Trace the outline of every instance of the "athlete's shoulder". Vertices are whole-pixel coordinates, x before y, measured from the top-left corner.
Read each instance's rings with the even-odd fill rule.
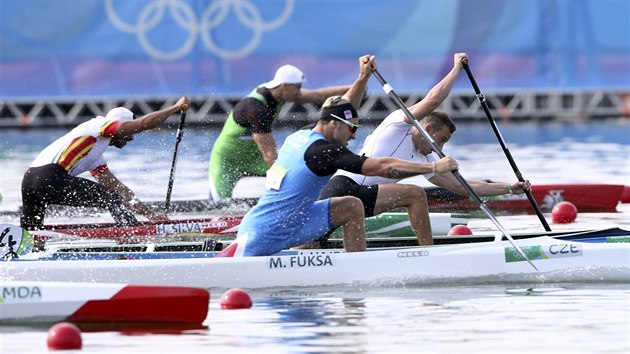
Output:
[[[251,96],[247,96],[242,99],[235,105],[233,110],[235,114],[255,113],[261,116],[263,112],[270,111],[266,100],[257,98]]]
[[[342,154],[355,154],[345,146],[337,142],[330,142],[323,138],[321,139],[314,140],[309,149],[313,149],[319,151],[323,153],[336,152]]]
[[[100,130],[105,126],[110,125],[117,121],[113,120],[108,120],[103,117],[99,116],[86,121],[78,125],[69,132],[69,134],[76,135],[97,135]]]
[[[314,139],[313,131],[309,130],[298,130],[287,137],[284,144],[297,148],[303,145],[318,139]]]
[[[375,139],[375,137],[380,140],[385,140],[396,139],[400,136],[404,136],[409,133],[410,129],[413,127],[412,124],[409,124],[404,121],[404,114],[399,110],[393,112],[382,121],[374,130],[371,135],[372,139]]]
[[[399,109],[392,112],[382,121],[380,125],[386,126],[397,125],[407,126],[411,126],[411,124],[407,123],[405,120],[405,116],[404,112],[400,109]]]

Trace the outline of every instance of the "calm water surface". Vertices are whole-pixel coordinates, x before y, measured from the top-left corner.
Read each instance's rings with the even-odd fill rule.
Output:
[[[225,289],[211,289],[210,311],[203,328],[180,329],[87,331],[83,333],[83,352],[150,353],[198,352],[290,353],[347,352],[516,353],[630,353],[630,284],[560,284],[528,283],[520,285],[454,286],[445,287],[407,286],[359,288],[274,289],[250,292],[255,306],[247,310],[220,310],[219,299]],[[502,134],[523,175],[534,183],[603,183],[630,184],[630,129],[627,121],[614,123],[564,124],[499,124]],[[112,149],[105,154],[114,173],[146,200],[162,200],[166,192],[175,137],[173,130],[139,134],[122,152]],[[515,177],[487,123],[476,124],[459,124],[458,130],[443,151],[460,161],[460,172],[466,178],[508,181]],[[36,154],[65,130],[0,131],[0,191],[4,197],[0,211],[16,210],[20,203],[19,188],[22,175]],[[173,199],[205,198],[208,194],[207,162],[212,142],[218,131],[187,130],[180,146]],[[0,353],[46,352],[46,336],[49,325],[24,327],[0,326]],[[605,216],[627,226],[628,212]],[[354,150],[371,129],[361,127],[358,139],[349,146]],[[512,294],[512,289],[540,288],[535,294]],[[279,145],[290,131],[281,129],[277,135]],[[17,222],[13,216],[3,216],[1,222]]]

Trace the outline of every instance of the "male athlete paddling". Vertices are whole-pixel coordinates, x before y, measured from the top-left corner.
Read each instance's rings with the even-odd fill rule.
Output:
[[[26,229],[42,229],[46,208],[50,204],[91,207],[106,207],[118,225],[132,225],[137,223],[134,212],[153,220],[166,219],[165,213],[155,212],[139,200],[129,188],[117,179],[109,169],[103,155],[108,146],[123,147],[133,139],[133,135],[159,126],[172,115],[190,106],[190,100],[186,97],[181,97],[174,105],[136,119],[130,110],[120,107],[110,110],[105,117],[99,116],[79,125],[44,149],[34,160],[25,174],[22,183],[22,197],[23,205],[21,219],[21,226]],[[97,182],[76,176],[86,171],[90,172]]]

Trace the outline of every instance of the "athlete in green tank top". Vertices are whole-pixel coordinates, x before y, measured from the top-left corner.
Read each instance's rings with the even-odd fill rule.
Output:
[[[312,103],[321,104],[328,96],[340,95],[346,92],[350,86],[334,86],[311,90],[301,88],[304,77],[303,73],[297,68],[291,65],[284,65],[278,69],[273,80],[258,86],[238,103],[228,115],[221,132],[212,149],[209,165],[209,174],[211,198],[215,200],[231,198],[234,187],[241,178],[249,176],[264,176],[268,168],[275,162],[277,155],[276,143],[272,131],[272,126],[285,102]]]
[[[270,134],[272,121],[277,117],[283,102],[279,104],[270,96],[269,90],[260,85],[241,101],[229,115],[218,138],[215,142],[212,151],[209,166],[209,172],[212,198],[216,200],[230,198],[235,185],[242,177],[251,176],[264,176],[269,167],[252,135],[256,128],[250,124],[242,125],[236,122],[234,115],[243,109],[239,105],[248,107],[256,111],[259,118],[264,121],[260,122],[258,131],[263,134]]]

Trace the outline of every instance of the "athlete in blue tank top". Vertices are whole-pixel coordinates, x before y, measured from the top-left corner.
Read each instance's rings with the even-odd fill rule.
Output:
[[[250,256],[273,254],[281,250],[310,242],[334,228],[329,215],[329,207],[330,199],[317,200],[321,191],[335,171],[340,168],[360,173],[364,158],[354,154],[341,144],[328,142],[321,133],[311,130],[302,130],[288,136],[279,152],[277,161],[267,172],[265,193],[256,205],[246,214],[239,227],[237,243],[246,242],[243,255]]]

